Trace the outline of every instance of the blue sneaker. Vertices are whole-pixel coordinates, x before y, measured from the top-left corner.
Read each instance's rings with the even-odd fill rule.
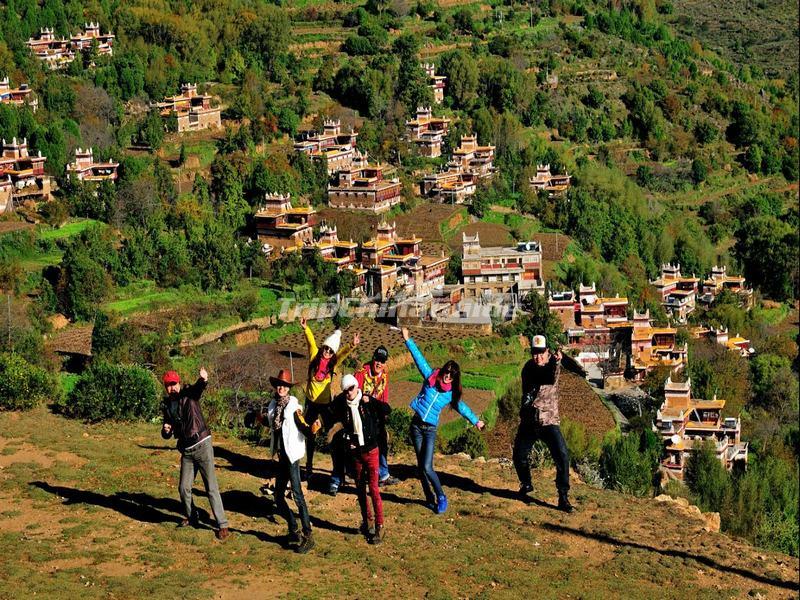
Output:
[[[438,499],[436,510],[437,514],[442,514],[447,510],[448,504],[447,497],[444,495],[440,495]]]

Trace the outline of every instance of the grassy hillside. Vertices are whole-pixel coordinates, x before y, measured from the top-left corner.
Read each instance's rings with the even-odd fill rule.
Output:
[[[705,46],[739,66],[756,65],[773,77],[785,78],[798,71],[798,3],[791,0],[677,0],[673,3],[675,10],[675,24],[679,31],[700,41]]]
[[[448,457],[436,458],[453,507],[444,516],[434,516],[419,503],[420,493],[408,456],[393,457],[394,472],[404,481],[384,493],[387,539],[382,547],[369,547],[357,532],[359,517],[355,496],[348,490],[334,498],[312,491],[307,494],[318,544],[314,552],[302,557],[282,548],[285,526],[257,490],[270,470],[265,451],[222,436],[216,438],[217,470],[233,533],[225,544],[215,541],[211,529],[178,530],[177,453],[158,436],[158,425],[82,425],[37,409],[29,413],[0,413],[0,495],[4,508],[0,515],[0,598],[40,597],[125,598],[148,596],[194,598],[355,597],[502,598],[537,597],[646,598],[797,597],[798,561],[782,555],[758,550],[720,534],[703,531],[703,521],[675,507],[575,484],[573,492],[580,510],[568,516],[553,510],[555,492],[551,472],[536,472],[537,501],[527,505],[515,498],[516,479],[509,467]],[[198,496],[198,507],[208,509],[207,499]]]

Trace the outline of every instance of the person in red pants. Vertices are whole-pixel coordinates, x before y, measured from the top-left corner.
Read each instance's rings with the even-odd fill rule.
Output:
[[[344,450],[352,457],[355,466],[357,494],[362,516],[362,532],[370,544],[381,544],[384,536],[384,523],[382,502],[379,485],[379,447],[380,422],[391,410],[388,403],[376,401],[361,392],[356,378],[351,374],[345,374],[341,381],[342,392],[332,400],[331,409],[334,424],[328,433],[331,438],[339,432]],[[372,507],[367,499],[368,489]]]

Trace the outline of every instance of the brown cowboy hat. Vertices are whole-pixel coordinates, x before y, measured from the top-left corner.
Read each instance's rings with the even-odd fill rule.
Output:
[[[290,387],[294,387],[295,383],[291,381],[291,375],[289,370],[285,369],[281,369],[276,377],[269,376],[269,381],[273,387],[277,387],[279,385],[284,385]]]

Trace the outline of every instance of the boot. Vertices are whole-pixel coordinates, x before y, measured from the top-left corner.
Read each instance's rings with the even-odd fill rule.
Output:
[[[296,553],[305,554],[315,547],[315,542],[311,531],[302,533],[302,540],[295,550]]]
[[[300,545],[302,541],[302,536],[299,530],[290,531],[287,536],[287,546],[296,547]]]
[[[528,483],[522,483],[520,486],[519,490],[519,494],[524,497],[533,492],[533,488],[532,484]]]
[[[376,525],[374,533],[369,541],[370,544],[375,545],[379,545],[383,542],[384,534],[382,525]]]
[[[558,506],[556,507],[560,510],[566,513],[572,513],[574,510],[574,508],[569,501],[567,492],[559,492]]]
[[[369,540],[374,535],[376,530],[374,520],[370,519],[369,518],[366,522],[362,522],[360,529],[361,533]]]

